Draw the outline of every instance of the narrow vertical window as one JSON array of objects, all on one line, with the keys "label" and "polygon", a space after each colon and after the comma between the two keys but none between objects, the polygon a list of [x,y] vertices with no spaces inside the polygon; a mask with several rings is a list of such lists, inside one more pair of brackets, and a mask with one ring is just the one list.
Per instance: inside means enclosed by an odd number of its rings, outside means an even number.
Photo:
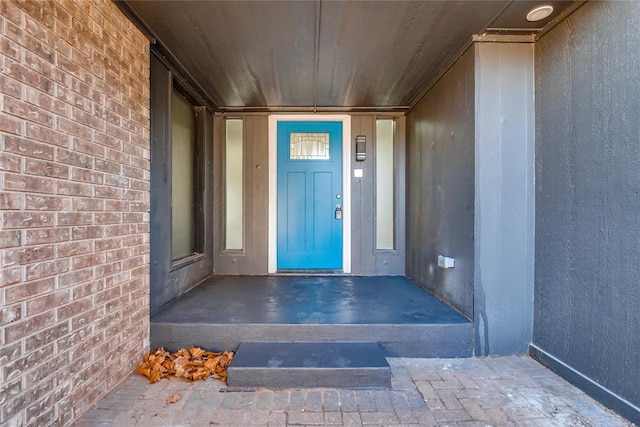
[{"label": "narrow vertical window", "polygon": [[382,250],[394,249],[394,230],[395,226],[394,209],[395,205],[394,184],[394,145],[395,123],[394,119],[380,119],[376,121],[376,241],[376,248]]},{"label": "narrow vertical window", "polygon": [[194,106],[174,88],[172,95],[172,128],[171,151],[171,186],[172,190],[171,207],[172,219],[172,259],[176,260],[184,258],[197,252],[196,244],[195,193],[196,130]]},{"label": "narrow vertical window", "polygon": [[243,225],[244,221],[243,214],[243,123],[242,119],[226,119],[225,167],[225,183],[226,205],[225,238],[225,249],[236,250],[243,249]]}]

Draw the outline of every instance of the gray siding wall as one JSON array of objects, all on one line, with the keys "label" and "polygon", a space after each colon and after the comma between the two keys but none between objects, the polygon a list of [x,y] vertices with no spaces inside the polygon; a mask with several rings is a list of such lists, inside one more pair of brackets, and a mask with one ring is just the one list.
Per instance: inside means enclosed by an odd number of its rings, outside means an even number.
[{"label": "gray siding wall", "polygon": [[[474,212],[475,104],[474,53],[470,48],[407,116],[407,192],[406,215],[407,220],[406,271],[407,275],[440,298],[451,304],[469,318],[473,318],[474,288]],[[455,258],[455,268],[446,270],[437,267],[437,258],[439,254]]]},{"label": "gray siding wall", "polygon": [[[352,160],[351,185],[352,233],[352,273],[362,275],[405,275],[405,260],[404,256],[405,246],[405,217],[404,213],[405,199],[405,144],[406,122],[405,117],[396,117],[395,164],[394,174],[395,188],[395,200],[388,203],[394,202],[395,208],[395,250],[376,250],[376,219],[375,215],[376,203],[376,118],[390,118],[386,116],[363,115],[353,115],[351,119],[351,151],[355,160],[355,139],[357,135],[365,135],[367,139],[367,155],[366,160],[361,162]],[[363,178],[354,177],[353,169],[363,169]]]},{"label": "gray siding wall", "polygon": [[536,45],[536,220],[534,345],[566,365],[635,405],[640,406],[640,84],[640,1],[589,2],[543,37]]},{"label": "gray siding wall", "polygon": [[197,214],[201,224],[202,254],[188,258],[190,262],[172,262],[171,245],[171,161],[171,98],[174,75],[155,55],[151,55],[151,163],[150,260],[150,311],[154,311],[211,275],[213,264],[212,184],[213,164],[212,151],[213,147],[212,138],[213,124],[212,115],[203,107],[198,108],[196,113],[198,146],[201,147],[199,162],[200,168],[196,196],[202,200],[201,209]]},{"label": "gray siding wall", "polygon": [[[225,227],[225,152],[225,116],[221,114],[214,117],[214,152],[215,166],[214,189],[214,221],[215,225],[214,248],[214,274],[247,275],[265,275],[268,271],[268,225],[269,167],[268,114],[235,114],[231,117],[242,118],[244,135],[243,147],[244,163],[244,250],[224,251]],[[367,160],[363,162],[352,161],[352,169],[359,168],[365,169],[363,178],[352,178],[352,274],[373,275],[403,275],[405,266],[404,256],[405,238],[403,213],[405,177],[405,117],[396,117],[396,165],[395,169],[396,197],[396,250],[382,251],[375,250],[375,122],[377,115],[352,115],[352,140],[344,142],[353,144],[352,151],[355,157],[355,135],[367,135]]]},{"label": "gray siding wall", "polygon": [[214,123],[215,178],[214,187],[214,216],[215,226],[214,251],[214,274],[247,275],[266,275],[268,271],[268,200],[269,192],[268,115],[233,115],[243,119],[243,172],[244,237],[243,250],[225,250],[225,138],[226,129],[224,116],[215,116]]}]

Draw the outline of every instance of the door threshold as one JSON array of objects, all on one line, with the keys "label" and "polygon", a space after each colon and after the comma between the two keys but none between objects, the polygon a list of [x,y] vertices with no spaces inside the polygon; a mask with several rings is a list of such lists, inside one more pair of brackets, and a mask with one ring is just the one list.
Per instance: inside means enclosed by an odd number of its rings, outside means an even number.
[{"label": "door threshold", "polygon": [[287,269],[285,270],[279,270],[275,273],[269,274],[276,276],[345,276],[346,274],[341,270],[329,269],[325,270],[319,269],[308,270],[300,269]]}]

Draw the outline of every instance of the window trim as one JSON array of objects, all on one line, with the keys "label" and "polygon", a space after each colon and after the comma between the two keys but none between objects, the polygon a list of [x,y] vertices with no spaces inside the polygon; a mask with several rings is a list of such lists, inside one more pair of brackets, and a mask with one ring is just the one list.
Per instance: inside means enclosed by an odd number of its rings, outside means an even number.
[{"label": "window trim", "polygon": [[[167,120],[168,132],[167,181],[170,219],[169,224],[170,231],[169,238],[170,271],[174,271],[199,261],[205,258],[204,249],[205,238],[204,203],[204,174],[205,168],[204,161],[205,125],[206,107],[199,105],[178,80],[174,77],[169,89],[168,104],[168,116]],[[193,214],[194,218],[194,250],[191,254],[181,258],[173,259],[173,226],[172,222],[173,214],[173,166],[172,162],[173,144],[173,122],[172,107],[174,90],[184,97],[194,108],[194,151],[193,155],[194,169],[194,210]]]}]

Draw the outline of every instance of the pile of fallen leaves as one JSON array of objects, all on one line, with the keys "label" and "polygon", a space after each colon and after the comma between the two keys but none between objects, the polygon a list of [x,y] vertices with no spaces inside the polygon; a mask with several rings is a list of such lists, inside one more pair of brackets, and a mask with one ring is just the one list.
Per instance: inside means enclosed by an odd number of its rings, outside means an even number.
[{"label": "pile of fallen leaves", "polygon": [[233,352],[212,352],[206,351],[200,348],[194,347],[189,350],[183,348],[172,354],[161,347],[144,356],[143,362],[137,365],[136,369],[138,373],[147,377],[152,384],[164,378],[168,378],[172,376],[183,378],[190,381],[204,380],[210,377],[226,382],[227,374],[227,368],[233,358]]}]

